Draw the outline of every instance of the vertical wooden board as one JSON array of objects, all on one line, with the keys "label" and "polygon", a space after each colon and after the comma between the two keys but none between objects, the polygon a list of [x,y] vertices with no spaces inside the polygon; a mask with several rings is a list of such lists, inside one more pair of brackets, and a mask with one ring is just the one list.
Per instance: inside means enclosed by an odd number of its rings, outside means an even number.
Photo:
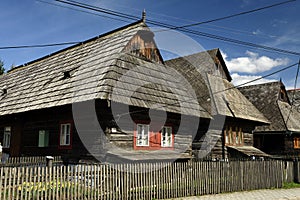
[{"label": "vertical wooden board", "polygon": [[106,163],[105,167],[105,171],[106,183],[106,192],[105,190],[106,194],[106,199],[109,199],[110,197],[110,182],[109,171],[109,167]]},{"label": "vertical wooden board", "polygon": [[80,199],[84,199],[83,196],[83,178],[84,180],[83,173],[83,165],[79,164],[81,165],[78,165],[78,171],[77,176],[78,186],[77,195],[78,197],[76,198]]},{"label": "vertical wooden board", "polygon": [[184,182],[184,188],[183,186],[184,190],[184,196],[188,196],[188,180],[189,182],[188,177],[187,162],[184,162],[183,165]]},{"label": "vertical wooden board", "polygon": [[[99,198],[98,199],[103,199],[104,197],[105,182],[104,178],[105,180],[104,166],[102,165],[98,165],[98,175],[99,179],[100,191]],[[101,196],[101,198],[100,197]]]},{"label": "vertical wooden board", "polygon": [[14,168],[9,168],[8,173],[8,188],[7,186],[8,190],[8,197],[7,195],[8,199],[10,199],[12,198],[12,186],[11,188],[12,180],[12,169]]},{"label": "vertical wooden board", "polygon": [[[38,184],[37,179],[37,171],[39,167],[38,166],[34,166],[32,169],[32,177],[31,182],[33,183],[33,187],[37,187]],[[33,198],[37,198],[37,195],[38,191],[37,191],[34,189],[33,188],[32,194]]]},{"label": "vertical wooden board", "polygon": [[91,186],[92,182],[91,171],[91,165],[86,165],[87,169],[87,176],[86,174],[87,178],[86,184],[87,188],[87,199],[90,199],[91,197]]},{"label": "vertical wooden board", "polygon": [[131,164],[130,166],[127,162],[126,165],[126,177],[125,181],[126,183],[126,187],[124,188],[125,190],[124,195],[125,193],[124,199],[131,199],[131,194],[130,196],[131,192],[131,186],[130,182],[131,178],[130,180],[131,166],[130,168]]},{"label": "vertical wooden board", "polygon": [[129,169],[127,179],[128,188],[129,196],[128,194],[129,198],[127,199],[133,199],[132,190],[133,192],[134,186],[134,180],[132,176],[133,172],[132,171],[132,164],[128,164]]},{"label": "vertical wooden board", "polygon": [[27,181],[30,185],[30,187],[28,187],[28,199],[31,199],[34,192],[34,189],[33,189],[35,186],[33,181],[32,180],[32,173],[33,175],[32,170],[32,168],[25,167],[28,169],[28,179]]},{"label": "vertical wooden board", "polygon": [[178,162],[175,162],[174,165],[173,171],[175,178],[174,176],[175,180],[175,195],[178,197],[180,197],[179,190],[180,183],[180,179],[179,174],[177,168],[178,170]]},{"label": "vertical wooden board", "polygon": [[97,165],[94,164],[93,167],[93,172],[92,172],[94,180],[93,182],[94,186],[93,184],[93,190],[92,199],[96,199],[95,200],[97,199],[97,193],[98,189],[97,186],[98,188],[97,179],[98,181],[97,172]]},{"label": "vertical wooden board", "polygon": [[50,175],[51,184],[49,185],[51,185],[50,189],[51,187],[50,192],[50,196],[51,198],[49,199],[54,199],[55,197],[55,174],[54,167],[51,167],[51,177]]},{"label": "vertical wooden board", "polygon": [[82,183],[83,190],[83,199],[85,199],[87,194],[87,176],[86,171],[87,173],[86,169],[87,167],[84,163],[83,168],[83,173],[82,171],[83,185]]},{"label": "vertical wooden board", "polygon": [[[20,198],[20,194],[19,196],[20,192],[19,190],[20,186],[20,173],[21,175],[20,171],[20,168],[18,168],[20,167],[16,168],[16,192],[15,196],[16,194],[15,200],[19,200]],[[2,175],[0,172],[0,176],[2,177]],[[1,198],[1,193],[0,195],[0,200]],[[0,181],[0,185],[2,184]],[[2,191],[1,188],[0,191]],[[0,169],[1,171],[1,167]]]},{"label": "vertical wooden board", "polygon": [[71,166],[67,165],[69,166],[66,166],[66,183],[67,187],[66,185],[67,189],[67,198],[69,198],[73,199],[73,195],[72,191],[73,187],[71,177],[72,179],[72,170]]},{"label": "vertical wooden board", "polygon": [[60,184],[59,177],[59,167],[57,166],[54,167],[55,175],[55,184],[56,182],[55,187],[56,185],[55,190],[55,198],[58,199],[59,199],[59,182]]},{"label": "vertical wooden board", "polygon": [[28,184],[29,186],[28,178],[28,169],[29,168],[25,167],[25,178],[26,186],[25,195],[25,199],[28,199],[28,193],[29,189],[27,188],[30,188],[26,185]]},{"label": "vertical wooden board", "polygon": [[60,166],[59,169],[59,184],[60,182],[59,187],[59,199],[62,199],[63,200],[64,198],[63,183],[63,167],[65,166]]},{"label": "vertical wooden board", "polygon": [[2,199],[2,195],[5,191],[3,186],[4,184],[4,178],[3,180],[4,176],[4,167],[0,167],[0,199]]},{"label": "vertical wooden board", "polygon": [[17,168],[13,168],[12,175],[12,199],[16,199],[16,180],[17,176],[16,178]]}]

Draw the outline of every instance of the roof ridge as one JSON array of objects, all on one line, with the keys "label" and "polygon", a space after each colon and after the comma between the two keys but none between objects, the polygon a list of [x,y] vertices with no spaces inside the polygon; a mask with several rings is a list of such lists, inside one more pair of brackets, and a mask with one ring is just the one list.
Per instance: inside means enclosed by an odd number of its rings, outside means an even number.
[{"label": "roof ridge", "polygon": [[130,24],[120,27],[96,36],[83,41],[65,48],[59,50],[49,54],[33,60],[23,64],[17,66],[7,71],[7,73],[10,73],[16,71],[14,70],[22,69],[22,68],[32,64],[34,63],[50,57],[52,56],[68,50],[79,46],[104,37],[117,32],[128,28],[132,26],[135,26],[139,24],[143,25],[146,27],[148,27],[145,22],[141,19],[142,20],[139,20]]},{"label": "roof ridge", "polygon": [[243,86],[237,88],[245,89],[243,88],[251,88],[252,86],[252,88],[264,85],[269,85],[279,83],[283,83],[279,81],[272,81],[270,82],[260,83],[256,84]]}]

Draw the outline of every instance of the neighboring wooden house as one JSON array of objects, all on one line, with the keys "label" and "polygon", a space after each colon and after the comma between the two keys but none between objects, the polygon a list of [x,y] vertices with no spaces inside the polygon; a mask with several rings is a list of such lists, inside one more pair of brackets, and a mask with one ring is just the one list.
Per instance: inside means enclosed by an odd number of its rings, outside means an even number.
[{"label": "neighboring wooden house", "polygon": [[254,85],[238,88],[266,117],[270,121],[270,125],[260,126],[256,127],[254,131],[254,146],[269,154],[271,154],[275,157],[284,158],[292,158],[300,156],[300,114],[296,107],[291,105],[287,92],[284,85],[281,81],[276,81],[276,82]]},{"label": "neighboring wooden house", "polygon": [[[142,20],[121,28],[120,28],[57,52],[13,69],[6,74],[0,77],[0,87],[2,91],[0,102],[0,139],[3,143],[3,151],[11,156],[32,156],[61,155],[67,161],[97,157],[104,161],[115,160],[157,160],[176,159],[180,150],[191,144],[191,135],[188,130],[190,125],[186,127],[179,127],[183,114],[195,119],[200,117],[200,127],[206,125],[211,118],[210,114],[201,107],[195,106],[193,102],[189,102],[187,106],[183,107],[179,105],[176,95],[165,85],[154,84],[147,79],[159,79],[172,84],[178,84],[172,75],[166,73],[162,76],[162,69],[166,68],[153,38],[153,34]],[[156,123],[150,120],[149,109],[158,104],[163,107],[156,107],[158,113],[167,111],[166,120],[159,129],[154,130],[152,125]],[[112,103],[129,108],[129,113],[125,109],[123,113],[118,113],[120,118],[116,119],[112,112]],[[118,127],[118,122],[124,113],[129,115],[131,123],[125,125],[126,129]],[[127,71],[138,69],[129,83],[121,78]],[[177,88],[178,93],[182,95],[184,99],[189,99],[191,95],[188,90]],[[188,150],[179,155],[184,159],[188,159],[192,156]],[[119,91],[113,99],[112,92],[118,83]],[[105,131],[106,137],[101,136],[100,128]],[[135,88],[135,83],[141,83],[142,87]],[[123,94],[132,94],[130,97]]]},{"label": "neighboring wooden house", "polygon": [[292,90],[287,90],[287,92],[291,105],[293,105],[296,109],[296,110],[300,112],[300,89],[290,89]]},{"label": "neighboring wooden house", "polygon": [[[193,152],[200,157],[207,154],[205,151],[211,151],[208,155],[209,158],[216,159],[239,158],[266,157],[270,156],[260,150],[253,147],[253,136],[252,132],[256,126],[268,124],[268,121],[243,94],[230,83],[232,79],[219,49],[214,49],[206,52],[202,52],[187,56],[166,61],[167,65],[174,67],[189,80],[197,94],[199,102],[214,118],[211,122],[212,126],[205,130],[199,130],[197,136],[193,142]],[[203,75],[200,78],[199,74]]]}]

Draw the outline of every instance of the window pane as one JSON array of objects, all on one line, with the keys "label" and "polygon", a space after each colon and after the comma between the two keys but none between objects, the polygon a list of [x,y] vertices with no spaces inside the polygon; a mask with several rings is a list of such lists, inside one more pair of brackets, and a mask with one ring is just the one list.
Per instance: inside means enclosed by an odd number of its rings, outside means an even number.
[{"label": "window pane", "polygon": [[3,143],[3,147],[5,148],[9,148],[10,146],[11,129],[11,127],[5,127],[4,130]]},{"label": "window pane", "polygon": [[161,146],[164,147],[171,147],[172,145],[172,128],[170,127],[163,127],[161,133]]},{"label": "window pane", "polygon": [[70,145],[70,141],[71,137],[70,138],[71,128],[71,124],[61,124],[60,139],[60,145]]},{"label": "window pane", "polygon": [[149,146],[149,125],[139,124],[138,123],[137,128],[136,145],[139,146]]},{"label": "window pane", "polygon": [[39,140],[38,147],[45,147],[49,146],[49,132],[44,130],[40,130],[39,133]]}]

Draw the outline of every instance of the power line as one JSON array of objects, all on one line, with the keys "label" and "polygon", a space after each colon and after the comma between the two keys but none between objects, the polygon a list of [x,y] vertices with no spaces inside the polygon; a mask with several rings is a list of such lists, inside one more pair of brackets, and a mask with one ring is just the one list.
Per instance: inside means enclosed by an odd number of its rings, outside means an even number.
[{"label": "power line", "polygon": [[298,63],[294,63],[296,64],[293,64],[278,70],[263,76],[256,79],[254,79],[250,81],[246,82],[242,84],[240,84],[234,87],[239,87],[247,85],[250,83],[257,81],[261,79],[263,79],[278,73],[284,71],[293,67],[297,65],[298,65]]},{"label": "power line", "polygon": [[78,44],[82,42],[66,42],[64,43],[59,43],[43,44],[38,44],[30,45],[14,46],[8,46],[0,47],[0,50],[11,49],[27,48],[36,48],[49,47],[56,46],[71,45]]},{"label": "power line", "polygon": [[102,8],[95,6],[94,6],[87,4],[78,2],[71,0],[66,0],[68,1],[62,0],[55,0],[55,1],[70,5],[86,9],[92,10],[97,12],[101,12],[107,14],[119,17],[134,20],[139,20],[139,17],[123,13],[115,11],[108,9]]},{"label": "power line", "polygon": [[296,1],[297,0],[290,0],[286,1],[278,3],[263,7],[247,11],[242,12],[235,14],[218,18],[201,22],[199,22],[187,25],[181,26],[178,28],[185,28],[199,25],[209,23],[223,20],[239,16],[255,12],[267,9],[281,5],[289,3]]},{"label": "power line", "polygon": [[[299,52],[292,51],[261,45],[253,43],[225,37],[207,33],[188,29],[181,27],[185,27],[193,25],[191,24],[183,26],[176,26],[164,23],[151,20],[148,20],[148,23],[154,25],[164,27],[169,29],[178,30],[201,37],[205,37],[226,42],[233,43],[244,46],[248,46],[256,48],[263,49],[269,51],[300,56]],[[119,12],[108,9],[98,7],[82,3],[72,0],[55,0],[55,1],[82,8],[104,13],[115,16],[132,20],[136,20],[140,18],[138,17],[124,13]],[[6,49],[29,48],[42,47],[55,46],[64,45],[69,43],[54,43],[56,44],[34,45],[17,46],[5,47],[0,47],[0,49]],[[270,8],[276,6],[296,1],[294,0],[287,1],[256,9],[236,14],[234,14],[238,16],[240,15],[258,11],[264,9]],[[222,17],[225,19],[233,17],[233,15]],[[195,24],[204,23],[209,23],[210,19],[209,21],[194,23]],[[80,43],[78,42],[72,42],[68,44],[73,44]],[[213,19],[214,20],[221,20],[221,18]],[[39,2],[44,2],[43,0]],[[115,18],[113,19],[120,20]]]},{"label": "power line", "polygon": [[299,60],[297,70],[295,78],[294,86],[293,95],[291,101],[291,108],[290,108],[288,116],[286,121],[285,124],[287,124],[291,114],[293,107],[295,95],[297,84],[298,77],[299,73],[300,65],[300,58]]},{"label": "power line", "polygon": [[93,15],[102,17],[115,20],[120,21],[127,22],[127,23],[130,21],[124,20],[117,18],[110,17],[106,15],[102,15],[95,13],[82,10],[73,8],[71,7],[61,5],[49,2],[42,0],[37,0],[35,1],[39,2],[55,6],[64,8],[79,12],[85,13]]},{"label": "power line", "polygon": [[[223,41],[233,43],[244,46],[248,46],[261,49],[264,49],[268,51],[274,51],[286,54],[290,54],[300,56],[300,53],[298,52],[281,49],[253,43],[225,37],[207,33],[194,30],[186,29],[187,28],[182,28],[182,26],[176,26],[152,20],[147,20],[148,23],[154,25],[160,26],[166,28],[176,30],[178,30],[195,35]],[[115,11],[108,9],[101,8],[82,3],[72,0],[55,0],[62,3],[70,4],[68,5],[78,6],[82,8],[89,9],[99,12],[101,12],[114,15],[114,16],[123,17],[129,19],[138,19],[138,17]],[[287,1],[260,8],[253,10],[254,11],[252,12],[256,11],[273,7],[288,3],[295,1],[296,0],[289,0],[291,1]],[[253,11],[246,11],[244,14],[249,13]],[[243,13],[239,13],[240,16]],[[226,18],[231,16],[226,16],[228,17],[223,17]],[[204,23],[208,23],[208,20],[207,22]],[[217,19],[220,20],[222,19]],[[190,25],[185,25],[188,26]]]}]

